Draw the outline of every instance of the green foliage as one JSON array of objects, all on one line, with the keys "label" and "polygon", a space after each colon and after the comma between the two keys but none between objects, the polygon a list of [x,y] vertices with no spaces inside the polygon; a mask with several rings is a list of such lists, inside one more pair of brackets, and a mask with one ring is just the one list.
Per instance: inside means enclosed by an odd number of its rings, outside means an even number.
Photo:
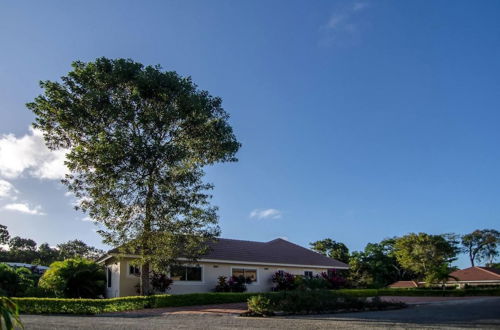
[{"label": "green foliage", "polygon": [[169,289],[173,282],[173,280],[163,273],[152,272],[151,279],[151,284],[153,291],[159,293],[157,292],[166,293]]},{"label": "green foliage", "polygon": [[[197,293],[193,294],[140,296],[104,299],[71,299],[49,298],[11,298],[18,305],[21,313],[40,314],[59,314],[63,313],[70,314],[92,314],[151,308],[172,307],[231,303],[244,302],[253,296],[262,295],[271,300],[271,302],[276,301],[273,297],[278,294],[283,294],[278,297],[289,297],[291,301],[299,294],[289,295],[290,291],[283,293],[267,293],[263,294],[255,293]],[[302,305],[306,305],[310,299],[319,297],[336,298],[354,298],[382,296],[500,296],[500,289],[492,289],[444,290],[420,289],[344,289],[325,292],[322,289],[320,294],[314,295],[320,290],[308,291],[300,297]],[[306,294],[312,292],[311,296]]]},{"label": "green foliage", "polygon": [[405,268],[412,271],[422,278],[434,272],[438,269],[450,263],[455,260],[458,250],[453,241],[449,239],[444,235],[431,235],[424,233],[416,234],[412,233],[396,239],[394,247],[394,253],[399,263]]},{"label": "green foliage", "polygon": [[52,290],[58,297],[85,298],[95,298],[104,294],[105,284],[105,273],[101,266],[92,261],[78,258],[54,262],[50,267],[43,275],[40,279],[39,283],[39,287],[43,289]]},{"label": "green foliage", "polygon": [[7,226],[3,225],[0,224],[0,244],[6,244],[8,243],[10,239],[10,235],[8,231]]},{"label": "green foliage", "polygon": [[311,249],[324,255],[335,259],[345,263],[349,263],[349,250],[346,245],[340,242],[337,242],[329,238],[321,240],[310,243]]},{"label": "green foliage", "polygon": [[248,310],[258,315],[263,315],[265,316],[274,314],[274,309],[275,309],[273,304],[269,298],[263,295],[256,295],[258,296],[253,296],[249,298],[247,302],[248,306]]},{"label": "green foliage", "polygon": [[130,310],[141,309],[149,307],[149,302],[148,297],[122,297],[124,298],[101,299],[73,299],[51,298],[12,298],[18,305],[21,313],[36,314],[95,314],[107,312],[116,312]]},{"label": "green foliage", "polygon": [[217,162],[236,161],[235,155],[240,146],[228,122],[229,116],[222,107],[222,100],[198,89],[191,79],[182,77],[172,71],[164,71],[158,66],[145,66],[132,60],[99,58],[93,63],[74,62],[72,71],[62,78],[62,82],[46,81],[40,83],[44,93],[26,106],[37,116],[33,127],[43,130],[46,145],[52,149],[68,149],[66,164],[71,172],[64,182],[80,201],[79,207],[106,229],[99,232],[112,246],[123,246],[122,251],[142,255],[143,275],[142,291],[146,292],[148,265],[158,272],[175,262],[181,254],[192,261],[207,251],[205,243],[218,235],[216,207],[210,206],[207,192],[213,186],[203,182],[203,167]]},{"label": "green foliage", "polygon": [[334,291],[335,294],[341,296],[363,297],[384,296],[458,296],[456,297],[465,296],[500,296],[500,288],[486,288],[476,289],[478,288],[462,289],[445,290],[435,289],[410,288],[408,289],[343,289]]},{"label": "green foliage", "polygon": [[36,259],[33,260],[28,263],[33,264],[39,265],[48,266],[55,261],[60,260],[62,259],[58,250],[50,247],[48,243],[44,243],[38,246]]},{"label": "green foliage", "polygon": [[301,314],[320,313],[342,311],[364,310],[368,309],[373,310],[383,309],[391,307],[404,307],[405,305],[401,303],[384,302],[379,299],[368,299],[360,297],[341,296],[332,291],[324,290],[311,290],[307,291],[296,290],[292,291],[284,291],[273,294],[264,294],[248,299],[249,312],[259,315],[271,315],[276,312],[281,312],[287,314]]},{"label": "green foliage", "polygon": [[0,225],[0,244],[8,243],[10,250],[2,250],[0,247],[0,261],[9,262],[17,262],[38,265],[48,266],[55,261],[60,261],[69,258],[74,258],[78,257],[82,258],[95,259],[105,252],[89,245],[79,240],[74,240],[63,243],[57,245],[57,248],[53,248],[47,243],[43,243],[38,246],[34,240],[17,236],[11,239],[6,226]]},{"label": "green foliage", "polygon": [[330,285],[329,284],[323,277],[319,276],[309,277],[299,276],[295,276],[294,279],[294,287],[298,290],[309,290],[328,289]]},{"label": "green foliage", "polygon": [[394,253],[394,249],[395,239],[386,239],[378,243],[368,243],[363,252],[353,252],[349,262],[350,269],[348,278],[351,285],[358,287],[383,287],[398,280],[409,280],[413,278],[413,273],[403,268],[397,259]]},{"label": "green foliage", "polygon": [[164,295],[139,296],[105,299],[72,299],[50,298],[13,298],[22,313],[39,314],[93,314],[150,308],[172,307],[215,304],[244,302],[257,293],[199,293],[200,294]]},{"label": "green foliage", "polygon": [[500,244],[500,232],[492,229],[485,229],[481,230],[476,230],[471,233],[461,236],[462,252],[467,254],[471,263],[471,266],[475,266],[475,261],[479,262],[487,260],[489,264],[493,264],[494,259],[499,255],[498,248]]},{"label": "green foliage", "polygon": [[219,276],[218,279],[216,287],[214,289],[215,292],[230,292],[230,288],[228,283],[227,282],[227,277],[225,276]]},{"label": "green foliage", "polygon": [[19,317],[19,310],[17,305],[10,299],[6,297],[0,297],[0,330],[3,329],[5,324],[5,329],[10,330],[16,328],[14,327],[19,327],[24,328]]},{"label": "green foliage", "polygon": [[446,287],[446,282],[450,280],[459,280],[455,277],[450,275],[450,274],[454,269],[450,268],[447,264],[443,264],[439,266],[434,268],[426,275],[425,280],[428,286],[431,286],[436,284],[440,284],[444,290]]},{"label": "green foliage", "polygon": [[24,296],[29,289],[34,287],[35,283],[35,277],[29,269],[23,267],[15,268],[2,263],[0,263],[0,290],[8,296]]},{"label": "green foliage", "polygon": [[104,251],[88,245],[84,242],[80,240],[76,239],[64,243],[58,244],[57,247],[58,248],[60,257],[62,260],[72,258],[77,258],[96,259],[104,254]]}]

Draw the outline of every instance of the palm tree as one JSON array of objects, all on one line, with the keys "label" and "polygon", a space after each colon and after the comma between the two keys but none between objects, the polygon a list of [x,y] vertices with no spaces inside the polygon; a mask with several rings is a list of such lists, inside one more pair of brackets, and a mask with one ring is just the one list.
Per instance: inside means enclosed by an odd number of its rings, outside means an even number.
[{"label": "palm tree", "polygon": [[5,324],[5,329],[9,330],[14,329],[15,326],[19,326],[24,329],[24,327],[21,322],[19,316],[19,310],[17,305],[10,299],[6,297],[2,296],[0,299],[0,330],[3,330]]}]

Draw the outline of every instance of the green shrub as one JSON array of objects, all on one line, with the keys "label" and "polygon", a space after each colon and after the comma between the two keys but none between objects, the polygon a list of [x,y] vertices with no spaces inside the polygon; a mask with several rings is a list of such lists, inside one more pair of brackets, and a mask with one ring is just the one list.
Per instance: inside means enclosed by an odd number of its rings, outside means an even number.
[{"label": "green shrub", "polygon": [[152,308],[166,307],[189,306],[199,305],[218,304],[231,303],[244,302],[252,296],[257,295],[257,293],[235,293],[229,292],[227,293],[198,293],[175,295],[156,295],[150,296],[151,304]]},{"label": "green shrub", "polygon": [[213,304],[244,302],[249,298],[258,293],[193,293],[195,294],[138,296],[104,299],[72,299],[50,298],[13,298],[22,313],[37,314],[95,314],[109,312],[116,312],[148,308],[172,307]]},{"label": "green shrub", "polygon": [[39,281],[39,288],[53,291],[57,297],[76,298],[96,298],[104,294],[105,286],[105,273],[101,266],[94,262],[86,259],[76,258],[74,259],[67,259],[63,261],[57,261],[51,264],[49,269],[43,275]]},{"label": "green shrub", "polygon": [[264,315],[271,315],[276,312],[288,314],[303,314],[333,312],[342,310],[345,311],[372,309],[385,309],[389,307],[402,307],[405,305],[401,303],[384,302],[379,299],[372,299],[356,297],[339,296],[334,292],[327,290],[296,290],[292,291],[284,291],[272,294],[263,294],[259,296],[250,298],[248,301],[249,310],[251,314]]},{"label": "green shrub", "polygon": [[16,328],[18,327],[23,328],[22,324],[19,317],[19,310],[17,305],[10,299],[6,297],[0,297],[0,329],[8,329],[8,330]]},{"label": "green shrub", "polygon": [[450,290],[434,289],[412,288],[406,289],[344,289],[332,291],[336,294],[340,296],[362,297],[385,296],[500,296],[500,289],[496,288],[480,289],[460,289]]},{"label": "green shrub", "polygon": [[249,298],[247,302],[248,304],[248,309],[254,313],[258,315],[273,315],[275,309],[271,301],[268,297],[261,295],[256,295],[258,296],[253,296]]},{"label": "green shrub", "polygon": [[10,266],[6,264],[0,263],[0,289],[2,293],[8,296],[24,296],[27,290],[34,287],[35,281],[31,271],[24,267],[15,268]]},{"label": "green shrub", "polygon": [[147,308],[151,305],[148,297],[139,296],[141,297],[129,297],[105,299],[75,299],[53,298],[13,298],[14,302],[18,304],[21,313],[36,314],[95,314],[107,312],[115,312]]}]

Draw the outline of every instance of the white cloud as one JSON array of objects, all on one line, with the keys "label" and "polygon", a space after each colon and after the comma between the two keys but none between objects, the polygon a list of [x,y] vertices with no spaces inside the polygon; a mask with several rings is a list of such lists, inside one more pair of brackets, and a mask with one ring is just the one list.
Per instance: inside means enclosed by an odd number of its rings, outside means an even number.
[{"label": "white cloud", "polygon": [[355,11],[357,11],[365,9],[368,7],[368,4],[363,2],[357,2],[353,5],[352,9]]},{"label": "white cloud", "polygon": [[22,137],[18,138],[12,134],[5,134],[0,137],[0,175],[9,178],[15,178],[20,176],[24,173],[40,179],[62,179],[68,170],[64,163],[66,150],[51,151],[45,145],[41,131],[30,128],[30,132]]},{"label": "white cloud", "polygon": [[5,210],[24,213],[26,214],[37,215],[44,215],[46,214],[41,211],[41,206],[36,206],[32,208],[26,203],[11,203],[13,204],[8,204],[3,207],[4,209]]},{"label": "white cloud", "polygon": [[322,33],[322,37],[319,44],[326,45],[330,45],[334,43],[338,43],[349,44],[353,42],[353,40],[357,38],[359,21],[357,15],[368,7],[367,2],[355,2],[354,4],[337,9],[329,18],[325,24],[320,29]]},{"label": "white cloud", "polygon": [[15,200],[17,197],[18,192],[11,183],[5,180],[0,179],[0,199],[3,198],[9,198]]},{"label": "white cloud", "polygon": [[254,209],[250,214],[250,218],[265,219],[278,219],[282,217],[282,212],[276,209]]}]

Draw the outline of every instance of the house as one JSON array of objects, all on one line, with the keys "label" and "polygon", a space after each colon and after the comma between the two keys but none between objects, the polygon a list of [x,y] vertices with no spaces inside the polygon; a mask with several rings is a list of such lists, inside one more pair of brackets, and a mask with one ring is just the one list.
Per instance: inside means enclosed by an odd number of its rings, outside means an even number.
[{"label": "house", "polygon": [[30,269],[33,273],[42,274],[47,270],[50,268],[46,266],[45,266],[30,264],[25,263],[9,262],[3,262],[6,264],[11,267],[16,268],[22,267]]},{"label": "house", "polygon": [[421,286],[421,283],[414,281],[396,281],[388,286],[388,288],[417,288]]},{"label": "house", "polygon": [[[243,276],[252,280],[247,286],[247,292],[261,292],[270,291],[273,286],[271,279],[272,275],[279,271],[284,271],[296,275],[312,276],[333,270],[348,269],[348,265],[282,239],[277,239],[267,242],[261,242],[227,239],[222,238],[211,244],[208,252],[195,263],[171,270],[166,271],[174,281],[168,293],[175,294],[209,292],[214,290],[219,276]],[[97,261],[105,265],[107,280],[106,297],[116,297],[136,295],[139,282],[139,269],[130,262],[139,256],[129,255],[120,255],[117,249],[113,249]]]},{"label": "house", "polygon": [[[493,268],[487,267],[480,267],[477,266],[455,271],[450,274],[450,278],[446,284],[449,285],[454,285],[461,286],[467,285],[472,286],[495,285],[500,285],[500,269]],[[453,278],[455,276],[456,280]]]}]

